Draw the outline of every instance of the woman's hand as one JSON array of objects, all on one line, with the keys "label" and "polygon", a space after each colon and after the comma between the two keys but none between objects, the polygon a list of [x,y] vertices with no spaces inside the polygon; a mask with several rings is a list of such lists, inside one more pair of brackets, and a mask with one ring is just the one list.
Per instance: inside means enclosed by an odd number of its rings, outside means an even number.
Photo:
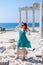
[{"label": "woman's hand", "polygon": [[27,29],[27,34],[30,35],[30,31],[28,26]]},{"label": "woman's hand", "polygon": [[18,26],[14,29],[20,30],[21,26]]},{"label": "woman's hand", "polygon": [[29,31],[29,36],[30,34],[30,29]]},{"label": "woman's hand", "polygon": [[27,34],[30,35],[30,31],[28,31]]}]

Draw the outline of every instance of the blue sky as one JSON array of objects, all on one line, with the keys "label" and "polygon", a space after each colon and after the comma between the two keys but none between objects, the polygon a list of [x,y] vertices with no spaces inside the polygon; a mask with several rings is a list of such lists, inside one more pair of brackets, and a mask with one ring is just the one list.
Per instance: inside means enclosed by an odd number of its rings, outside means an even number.
[{"label": "blue sky", "polygon": [[[43,0],[0,0],[0,22],[19,22],[19,7],[32,6],[33,2],[42,2]],[[31,21],[32,21],[32,14],[31,13],[33,12],[29,11],[28,14],[28,20]],[[35,21],[39,21],[39,17],[36,15],[39,15],[39,12],[37,11],[36,10],[37,14],[35,12],[36,17]],[[25,12],[22,12],[22,21],[25,21]]]}]

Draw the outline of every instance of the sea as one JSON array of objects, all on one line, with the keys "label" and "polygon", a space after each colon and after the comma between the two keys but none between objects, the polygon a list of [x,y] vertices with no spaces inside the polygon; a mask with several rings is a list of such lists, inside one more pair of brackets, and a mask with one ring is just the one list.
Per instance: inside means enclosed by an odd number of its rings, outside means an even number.
[{"label": "sea", "polygon": [[[7,28],[14,28],[20,24],[18,23],[0,23],[0,27]],[[39,27],[39,23],[40,22],[34,24],[35,27]],[[32,23],[28,23],[28,26],[31,27],[32,27]]]}]

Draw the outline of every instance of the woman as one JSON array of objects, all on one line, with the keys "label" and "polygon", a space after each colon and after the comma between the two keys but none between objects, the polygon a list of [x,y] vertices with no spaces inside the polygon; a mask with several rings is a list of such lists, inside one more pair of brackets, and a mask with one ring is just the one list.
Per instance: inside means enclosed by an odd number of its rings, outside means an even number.
[{"label": "woman", "polygon": [[[26,47],[27,48],[31,48],[31,45],[29,40],[27,39],[26,34],[27,28],[28,30],[27,23],[22,23],[21,26],[16,27],[19,29],[19,39],[17,45],[17,55],[16,59],[19,59],[19,51],[21,47],[23,51],[23,59],[22,60],[26,59],[25,58]],[[30,35],[30,30],[29,33]]]}]

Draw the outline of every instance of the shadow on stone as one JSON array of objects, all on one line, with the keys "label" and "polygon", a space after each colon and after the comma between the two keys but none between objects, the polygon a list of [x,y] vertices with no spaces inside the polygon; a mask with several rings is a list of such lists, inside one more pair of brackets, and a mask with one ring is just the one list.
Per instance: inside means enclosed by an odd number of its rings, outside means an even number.
[{"label": "shadow on stone", "polygon": [[39,60],[37,60],[31,57],[27,59],[25,59],[25,61],[33,63],[43,63]]}]

